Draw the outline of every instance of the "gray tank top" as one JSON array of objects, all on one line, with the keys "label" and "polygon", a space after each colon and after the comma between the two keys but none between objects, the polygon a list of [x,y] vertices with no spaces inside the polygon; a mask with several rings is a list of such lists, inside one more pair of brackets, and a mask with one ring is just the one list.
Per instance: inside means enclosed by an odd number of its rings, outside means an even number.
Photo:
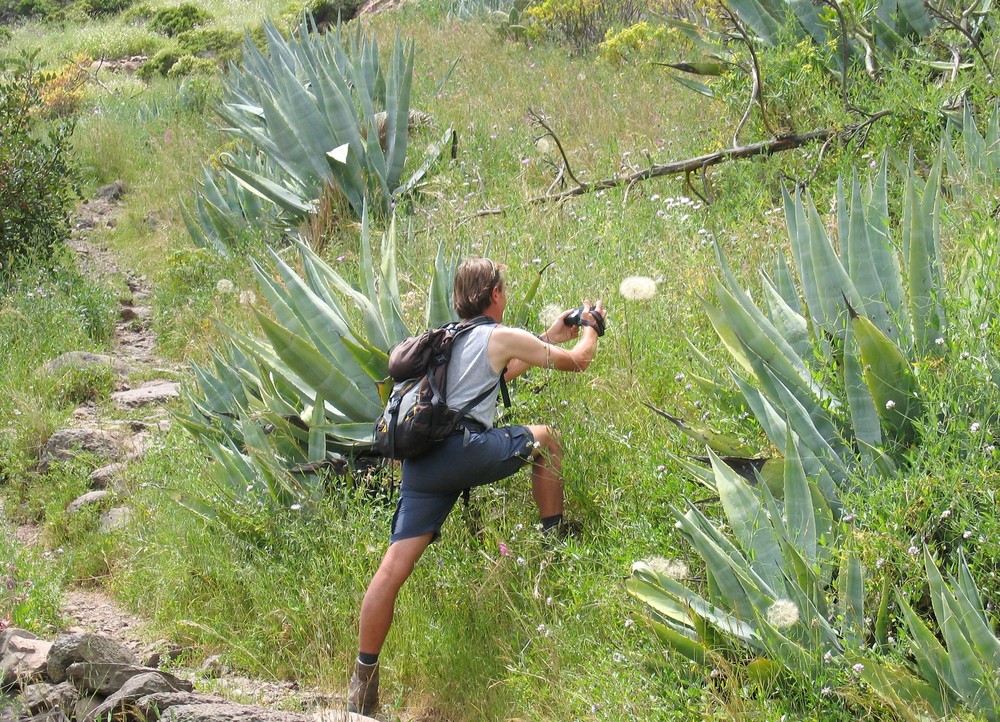
[{"label": "gray tank top", "polygon": [[[496,325],[490,324],[475,327],[457,339],[452,348],[452,355],[448,365],[446,395],[448,406],[454,409],[460,409],[490,387],[499,388],[499,374],[491,368],[487,353],[488,342]],[[497,394],[493,392],[467,413],[466,417],[481,423],[487,429],[492,428],[496,412]]]}]

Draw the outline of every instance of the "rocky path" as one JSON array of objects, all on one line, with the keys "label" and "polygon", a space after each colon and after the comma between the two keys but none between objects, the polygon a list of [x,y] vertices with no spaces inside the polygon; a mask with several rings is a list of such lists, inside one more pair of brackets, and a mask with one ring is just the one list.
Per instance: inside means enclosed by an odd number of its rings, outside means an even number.
[{"label": "rocky path", "polygon": [[[137,460],[157,434],[170,427],[170,419],[160,406],[178,396],[181,367],[156,357],[156,337],[151,325],[151,288],[146,277],[121,269],[113,253],[95,239],[95,229],[114,228],[126,189],[120,181],[100,189],[95,198],[80,204],[70,241],[82,272],[91,278],[120,288],[124,279],[129,293],[123,293],[109,357],[76,353],[48,362],[49,369],[65,365],[110,364],[118,381],[110,402],[117,408],[116,419],[97,405],[84,405],[74,411],[67,428],[55,432],[41,453],[40,469],[53,459],[65,458],[80,447],[106,457],[109,463],[91,474],[91,491],[72,503],[80,507],[124,495],[121,483],[130,462]],[[302,722],[276,710],[300,709],[309,712],[308,722],[369,719],[345,713],[342,699],[313,690],[302,690],[296,685],[237,676],[214,659],[206,660],[199,669],[191,670],[213,693],[241,703],[260,706],[258,712],[246,712],[254,722],[272,719],[287,722]],[[166,640],[149,642],[145,621],[125,609],[101,589],[65,589],[61,610],[66,623],[60,634],[97,633],[111,638],[134,652],[136,657],[155,668],[163,655],[174,655],[179,651]],[[40,528],[24,524],[16,529],[15,538],[24,545],[43,544]],[[128,518],[127,498],[122,505],[102,514],[101,526],[112,527]],[[144,377],[163,376],[132,387],[127,380],[138,372]],[[121,421],[122,411],[134,410],[141,420]],[[230,722],[229,712],[218,711],[219,719]],[[0,504],[0,521],[5,516]]]}]

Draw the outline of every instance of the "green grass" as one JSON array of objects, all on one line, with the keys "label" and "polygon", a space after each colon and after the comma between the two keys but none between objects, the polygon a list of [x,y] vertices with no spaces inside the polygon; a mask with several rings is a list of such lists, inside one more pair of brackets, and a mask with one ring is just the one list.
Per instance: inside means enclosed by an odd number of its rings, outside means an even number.
[{"label": "green grass", "polygon": [[[394,713],[465,722],[506,719],[848,719],[885,717],[860,688],[850,688],[821,706],[794,680],[771,692],[746,688],[735,670],[692,668],[665,651],[645,624],[645,612],[623,589],[633,560],[661,555],[698,565],[675,528],[672,509],[710,495],[679,472],[666,455],[702,452],[641,404],[700,415],[769,453],[764,436],[730,410],[708,405],[686,379],[697,370],[684,337],[691,336],[722,366],[726,361],[698,300],[710,294],[715,262],[710,239],[716,237],[737,274],[754,288],[757,268],[787,243],[780,197],[782,179],[807,177],[815,167],[817,147],[715,168],[695,187],[715,200],[705,207],[681,178],[663,178],[555,204],[525,206],[525,199],[544,193],[554,179],[526,111],[544,112],[581,180],[604,178],[645,164],[686,158],[730,145],[735,120],[731,106],[686,92],[654,68],[612,66],[592,58],[571,58],[561,48],[504,42],[479,24],[454,22],[430,5],[370,19],[384,39],[398,30],[415,38],[417,47],[412,104],[459,132],[459,157],[438,166],[407,210],[416,235],[400,247],[400,275],[405,290],[420,290],[437,244],[489,255],[506,264],[513,300],[549,260],[536,308],[604,298],[611,320],[594,365],[579,377],[535,371],[515,386],[513,422],[550,421],[563,433],[569,513],[585,522],[582,538],[552,548],[534,533],[535,514],[525,474],[473,494],[483,534],[472,536],[457,509],[403,590],[384,656],[384,699]],[[228,663],[250,673],[343,690],[354,653],[359,602],[385,548],[393,505],[385,497],[333,480],[325,502],[311,515],[251,516],[239,538],[189,512],[183,502],[212,491],[208,455],[177,428],[130,470],[135,514],[128,528],[108,538],[96,535],[94,514],[69,520],[60,513],[89,471],[87,460],[60,467],[44,480],[28,472],[41,445],[77,397],[32,376],[35,366],[67,349],[106,350],[115,293],[80,280],[67,268],[24,278],[4,297],[0,312],[0,344],[7,373],[0,385],[0,470],[8,495],[46,525],[47,538],[67,550],[62,564],[73,580],[99,581],[152,619],[165,636],[225,655]],[[178,82],[117,79],[89,92],[73,146],[90,190],[120,178],[130,187],[118,224],[98,234],[131,272],[146,274],[154,287],[154,324],[164,358],[203,361],[225,337],[216,320],[253,332],[253,315],[238,294],[216,290],[221,278],[248,292],[255,283],[245,259],[224,260],[191,248],[178,211],[204,164],[226,143],[209,108],[185,106]],[[945,363],[920,369],[938,419],[928,420],[924,445],[905,474],[850,497],[867,567],[917,589],[923,576],[908,547],[927,541],[943,551],[964,543],[987,599],[996,599],[995,453],[996,391],[983,349],[997,347],[989,313],[997,301],[993,275],[967,274],[984,299],[953,330]],[[896,103],[900,117],[875,128],[867,148],[830,154],[812,187],[820,208],[827,210],[836,173],[865,165],[889,146],[901,154],[909,137],[927,151],[942,91],[921,88],[915,70],[893,76],[870,107]],[[43,60],[55,62],[74,53],[156,49],[159,39],[112,21],[54,35],[30,26],[18,29],[7,50],[44,43]],[[990,219],[997,190],[959,199],[943,219],[950,268],[956,268]],[[831,119],[817,110],[832,97],[796,75],[782,91],[783,102],[815,103],[808,118]],[[325,254],[347,273],[356,266],[354,224],[334,230]],[[282,8],[215,2],[203,6],[228,28]],[[640,273],[658,280],[658,295],[645,303],[628,302],[617,293],[622,278]],[[24,606],[35,627],[51,623],[54,588]],[[53,571],[29,556],[16,559],[19,579],[45,580]],[[437,132],[415,138],[411,164]],[[17,548],[0,533],[0,558]],[[542,331],[534,308],[527,326]],[[98,378],[81,386],[103,390]]]}]

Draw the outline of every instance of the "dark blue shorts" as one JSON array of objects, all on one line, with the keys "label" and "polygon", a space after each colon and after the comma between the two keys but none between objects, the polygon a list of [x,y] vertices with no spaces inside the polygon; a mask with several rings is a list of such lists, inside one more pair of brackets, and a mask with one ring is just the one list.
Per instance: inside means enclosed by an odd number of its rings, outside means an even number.
[{"label": "dark blue shorts", "polygon": [[390,543],[434,532],[434,540],[438,537],[441,527],[463,490],[496,482],[513,474],[530,461],[535,442],[530,430],[522,425],[490,429],[484,432],[455,433],[432,452],[415,459],[405,460],[402,465],[402,483],[391,530]]}]

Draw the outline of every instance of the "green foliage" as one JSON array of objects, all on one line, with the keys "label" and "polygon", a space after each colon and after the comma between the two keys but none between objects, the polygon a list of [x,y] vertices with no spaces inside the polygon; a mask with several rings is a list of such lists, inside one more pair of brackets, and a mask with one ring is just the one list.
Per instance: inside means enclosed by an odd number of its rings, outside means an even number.
[{"label": "green foliage", "polygon": [[160,50],[142,65],[137,72],[137,75],[144,80],[148,81],[156,76],[167,76],[173,66],[177,63],[181,56],[180,52],[175,45]]},{"label": "green foliage", "polygon": [[62,5],[54,0],[0,0],[0,24],[10,24],[23,19],[44,19],[59,10]]},{"label": "green foliage", "polygon": [[76,171],[67,152],[73,122],[59,119],[45,126],[39,118],[45,77],[32,68],[31,59],[26,59],[15,67],[11,73],[0,77],[0,277],[9,274],[14,266],[32,257],[45,258],[51,255],[56,244],[69,235],[69,205],[75,194]]},{"label": "green foliage", "polygon": [[[276,253],[271,255],[283,285],[278,284],[259,264],[255,264],[260,290],[270,304],[274,318],[256,313],[265,336],[259,339],[230,331],[231,343],[214,357],[214,368],[194,366],[198,388],[187,395],[190,412],[179,419],[213,454],[218,484],[231,486],[233,502],[288,508],[289,504],[314,505],[323,495],[325,470],[345,471],[342,453],[363,453],[371,444],[372,427],[387,398],[388,350],[411,332],[404,321],[396,269],[396,234],[394,222],[383,238],[380,267],[374,266],[367,216],[363,218],[360,243],[362,283],[354,286],[301,242],[297,244],[303,271],[299,273]],[[435,325],[453,318],[448,298],[455,267],[439,253],[427,293],[427,324]],[[237,522],[215,504],[208,501],[192,508],[230,527]]]},{"label": "green foliage", "polygon": [[176,38],[182,53],[200,58],[217,58],[221,66],[230,61],[237,61],[244,36],[239,32],[217,28],[200,28],[181,33]]},{"label": "green foliage", "polygon": [[86,12],[89,17],[104,17],[121,13],[129,9],[135,0],[82,0],[86,6]]},{"label": "green foliage", "polygon": [[186,111],[193,114],[203,113],[212,103],[217,102],[220,88],[214,78],[202,76],[186,77],[179,86],[177,95],[180,106]]},{"label": "green foliage", "polygon": [[651,24],[646,19],[617,31],[609,30],[598,48],[602,57],[611,62],[621,62],[643,60],[645,61],[659,59],[680,35],[664,24]]},{"label": "green foliage", "polygon": [[4,561],[0,568],[0,630],[11,625],[41,634],[60,622],[60,609],[63,569],[53,560],[49,560],[18,542],[6,528],[0,531],[0,556]]},{"label": "green foliage", "polygon": [[55,401],[59,404],[65,406],[99,402],[108,398],[114,389],[114,375],[110,366],[101,366],[93,365],[83,368],[69,367],[54,380],[55,386]]},{"label": "green foliage", "polygon": [[210,14],[198,6],[190,3],[183,3],[176,6],[161,8],[155,12],[149,22],[150,30],[172,37],[180,35],[208,22],[212,19]]},{"label": "green foliage", "polygon": [[217,61],[211,58],[200,58],[189,55],[182,55],[177,60],[170,68],[167,72],[167,77],[172,78],[179,78],[194,75],[211,75],[218,71],[218,65]]},{"label": "green foliage", "polygon": [[645,5],[634,0],[544,0],[527,8],[523,14],[531,37],[550,39],[567,45],[579,54],[588,51],[603,41],[611,30],[633,26],[645,14]]}]

